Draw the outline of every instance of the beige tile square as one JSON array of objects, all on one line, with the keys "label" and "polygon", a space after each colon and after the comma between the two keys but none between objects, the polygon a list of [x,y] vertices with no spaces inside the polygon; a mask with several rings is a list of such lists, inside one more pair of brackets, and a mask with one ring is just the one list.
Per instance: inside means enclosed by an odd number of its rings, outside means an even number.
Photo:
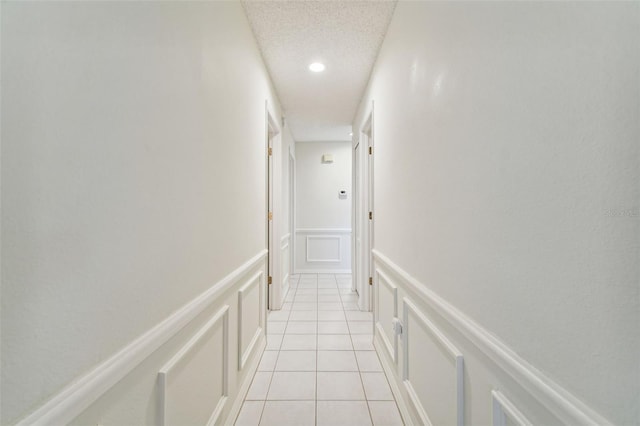
[{"label": "beige tile square", "polygon": [[310,311],[291,311],[291,315],[289,319],[291,321],[316,321],[318,317],[318,314],[316,310],[312,310]]},{"label": "beige tile square", "polygon": [[274,372],[269,389],[267,397],[268,400],[314,400],[316,395],[316,372]]},{"label": "beige tile square", "polygon": [[366,350],[367,351],[374,351],[375,349],[373,345],[373,335],[360,335],[352,334],[351,337],[354,349],[358,351]]},{"label": "beige tile square", "polygon": [[349,330],[345,321],[323,321],[318,323],[318,327],[317,330],[318,334],[349,334]]},{"label": "beige tile square", "polygon": [[291,351],[281,350],[279,355],[275,369],[275,371],[316,371],[316,351],[307,351],[299,350]]},{"label": "beige tile square", "polygon": [[317,371],[358,371],[358,367],[355,356],[354,351],[343,351],[317,351]]},{"label": "beige tile square", "polygon": [[275,334],[284,334],[285,329],[287,325],[287,322],[268,322],[267,325],[267,333],[268,335]]},{"label": "beige tile square", "polygon": [[[373,335],[373,323],[368,321],[348,321],[349,331],[350,329],[351,334],[364,334]],[[345,311],[346,314],[350,311]]]},{"label": "beige tile square", "polygon": [[364,400],[365,397],[359,372],[318,372],[317,375],[318,384],[317,389],[317,400]]},{"label": "beige tile square", "polygon": [[345,320],[345,316],[344,312],[340,311],[320,311],[318,312],[317,313],[317,320],[320,321],[343,321]]},{"label": "beige tile square", "polygon": [[306,335],[286,334],[282,342],[281,350],[316,350],[316,335]]},{"label": "beige tile square", "polygon": [[353,348],[350,337],[349,335],[317,335],[317,346],[318,350],[353,350]]},{"label": "beige tile square", "polygon": [[315,426],[315,401],[266,401],[262,415],[260,426]]},{"label": "beige tile square", "polygon": [[384,373],[372,372],[361,372],[361,377],[364,387],[365,393],[367,400],[394,400],[394,398],[386,377]]},{"label": "beige tile square", "polygon": [[337,295],[321,295],[317,296],[317,301],[320,303],[339,303],[341,302],[341,298]]},{"label": "beige tile square", "polygon": [[342,303],[338,302],[318,302],[317,307],[318,311],[342,311],[343,309]]},{"label": "beige tile square", "polygon": [[373,320],[373,316],[372,312],[358,311],[352,311],[345,313],[345,314],[348,321],[367,321],[372,322]]},{"label": "beige tile square", "polygon": [[285,334],[317,334],[317,322],[313,321],[289,321],[286,329]]},{"label": "beige tile square", "polygon": [[356,356],[359,368],[362,372],[366,371],[371,372],[382,372],[383,370],[377,355],[376,351],[356,351]]},{"label": "beige tile square", "polygon": [[267,335],[267,341],[266,350],[275,350],[275,351],[279,350],[283,339],[283,335]]},{"label": "beige tile square", "polygon": [[368,404],[374,426],[400,426],[404,425],[402,418],[399,412],[395,401],[369,401]]},{"label": "beige tile square", "polygon": [[291,310],[294,311],[313,311],[318,310],[318,304],[315,302],[302,302],[294,301]]},{"label": "beige tile square", "polygon": [[366,401],[318,401],[317,406],[317,426],[366,426],[372,424]]}]

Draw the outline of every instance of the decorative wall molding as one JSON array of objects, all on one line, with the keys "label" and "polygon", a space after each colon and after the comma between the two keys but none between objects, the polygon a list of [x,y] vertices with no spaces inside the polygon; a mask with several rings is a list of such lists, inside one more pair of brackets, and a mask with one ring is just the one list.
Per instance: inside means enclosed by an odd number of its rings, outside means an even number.
[{"label": "decorative wall molding", "polygon": [[299,269],[295,270],[295,274],[318,274],[322,273],[341,274],[350,274],[352,270],[348,269],[317,269],[297,268]]},{"label": "decorative wall molding", "polygon": [[281,243],[281,249],[285,250],[284,249],[289,246],[289,243],[291,235],[292,234],[288,233],[282,236],[280,241]]},{"label": "decorative wall molding", "polygon": [[[158,374],[159,378],[159,387],[161,403],[160,411],[161,415],[160,422],[161,426],[167,426],[176,422],[170,421],[169,416],[170,407],[173,402],[170,397],[169,382],[170,376],[175,368],[186,362],[185,359],[193,350],[207,343],[205,338],[213,328],[221,321],[223,331],[221,353],[222,351],[222,366],[216,366],[221,368],[222,372],[221,377],[221,385],[222,395],[215,405],[214,409],[211,413],[208,420],[207,425],[215,425],[228,399],[228,367],[229,337],[229,306],[225,305],[192,337],[174,357],[161,368]],[[206,409],[211,406],[208,405],[204,407]],[[184,364],[182,368],[187,368]]]},{"label": "decorative wall molding", "polygon": [[267,250],[261,250],[259,253],[200,295],[174,313],[92,370],[87,374],[74,381],[30,414],[21,420],[17,425],[48,424],[67,424],[85,410],[102,395],[121,380],[143,361],[184,327],[234,285],[245,274],[264,263]]},{"label": "decorative wall molding", "polygon": [[294,231],[298,234],[351,234],[352,231],[351,228],[299,228]]},{"label": "decorative wall molding", "polygon": [[403,379],[412,403],[420,415],[425,423],[432,423],[429,419],[428,415],[417,395],[410,381],[410,352],[409,330],[411,326],[410,317],[412,316],[422,324],[425,329],[429,331],[437,344],[448,356],[452,358],[455,365],[455,373],[456,381],[455,385],[456,401],[456,422],[457,426],[464,426],[464,356],[433,323],[426,315],[422,312],[407,298],[403,298],[403,341],[404,345],[403,349],[404,357]]},{"label": "decorative wall molding", "polygon": [[[341,237],[338,235],[308,235],[306,238],[306,259],[307,263],[326,262],[342,262],[341,245]],[[337,241],[337,258],[312,258],[310,255],[310,248],[312,240],[333,240]]]},{"label": "decorative wall molding", "polygon": [[[503,393],[497,390],[491,391],[492,397],[492,402],[493,406],[492,415],[493,416],[492,423],[493,426],[506,426],[514,423],[520,426],[532,426],[532,424],[516,407]],[[508,418],[510,422],[506,422]]]},{"label": "decorative wall molding", "polygon": [[296,262],[291,266],[295,274],[304,273],[351,273],[351,228],[298,228],[295,232],[295,236],[292,236],[290,247],[295,246],[294,261]]},{"label": "decorative wall molding", "polygon": [[499,366],[502,371],[508,375],[542,405],[565,424],[600,425],[610,425],[609,421],[604,418],[577,398],[523,359],[490,333],[399,267],[376,249],[372,250],[376,267],[382,268],[398,278],[398,282],[415,294],[421,302],[425,304],[458,331],[471,343]]},{"label": "decorative wall molding", "polygon": [[[264,273],[261,271],[252,276],[243,287],[238,290],[238,356],[238,370],[243,370],[247,361],[254,351],[257,343],[265,328],[263,311],[264,301]],[[243,326],[245,322],[246,312],[255,312],[258,311],[258,325],[251,339],[246,348],[243,347]],[[259,293],[258,302],[258,306],[252,306],[245,308],[245,303],[246,295],[257,285]]]},{"label": "decorative wall molding", "polygon": [[[380,285],[384,285],[392,294],[393,312],[393,317],[398,318],[398,287],[390,280],[388,276],[376,269],[377,281],[379,285],[375,286],[375,302],[377,306],[374,310],[374,315],[379,315],[380,309],[380,304],[382,299],[380,295]],[[387,333],[377,317],[376,318],[376,328],[380,334],[383,343],[389,355],[396,365],[398,362],[398,335],[394,333],[393,336],[393,343],[390,342]]]}]

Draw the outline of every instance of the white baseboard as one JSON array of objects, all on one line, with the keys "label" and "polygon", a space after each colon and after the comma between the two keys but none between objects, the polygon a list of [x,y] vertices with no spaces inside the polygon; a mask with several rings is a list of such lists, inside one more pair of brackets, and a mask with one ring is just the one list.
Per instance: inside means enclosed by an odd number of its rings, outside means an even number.
[{"label": "white baseboard", "polygon": [[[408,407],[398,385],[398,378],[396,377],[394,367],[385,356],[379,356],[380,361],[391,388],[393,394],[395,399],[401,416],[405,425],[412,425],[411,416]],[[381,353],[386,350],[384,342],[383,343],[379,336],[376,332],[373,343],[377,353]]]},{"label": "white baseboard", "polygon": [[257,370],[262,355],[266,346],[266,336],[263,334],[257,345],[257,349],[250,363],[246,365],[246,373],[245,378],[239,387],[238,393],[232,405],[229,413],[224,423],[225,425],[234,423],[241,409],[242,405],[250,387],[254,375]]},{"label": "white baseboard", "polygon": [[297,269],[294,271],[294,275],[303,274],[323,274],[321,273],[330,274],[350,274],[352,273],[350,269]]}]

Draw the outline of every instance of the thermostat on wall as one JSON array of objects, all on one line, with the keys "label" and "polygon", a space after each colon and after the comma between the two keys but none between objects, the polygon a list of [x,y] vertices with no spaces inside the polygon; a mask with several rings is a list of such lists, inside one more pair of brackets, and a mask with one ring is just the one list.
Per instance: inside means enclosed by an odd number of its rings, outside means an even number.
[{"label": "thermostat on wall", "polygon": [[322,162],[325,163],[332,163],[333,161],[333,155],[329,154],[324,154],[322,157]]}]

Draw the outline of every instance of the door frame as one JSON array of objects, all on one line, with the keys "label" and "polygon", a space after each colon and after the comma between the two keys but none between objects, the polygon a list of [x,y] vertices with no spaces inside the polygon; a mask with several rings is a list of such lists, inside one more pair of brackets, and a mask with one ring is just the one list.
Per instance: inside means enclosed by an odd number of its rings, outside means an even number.
[{"label": "door frame", "polygon": [[289,148],[289,153],[288,157],[289,163],[289,209],[289,226],[290,224],[289,232],[290,236],[289,239],[290,255],[289,272],[290,276],[294,274],[296,246],[296,236],[295,232],[296,226],[296,161],[294,151],[294,143],[293,141]]},{"label": "door frame", "polygon": [[[267,310],[280,309],[281,289],[281,283],[279,266],[280,258],[280,242],[278,228],[278,217],[279,213],[276,193],[277,183],[277,169],[279,162],[276,161],[280,145],[280,138],[281,132],[275,112],[271,111],[268,101],[265,101],[265,133],[266,147],[265,151],[266,163],[266,210],[265,214],[266,224],[266,246],[267,252],[266,275],[266,306]],[[268,283],[271,278],[271,284]]]},{"label": "door frame", "polygon": [[[354,255],[355,287],[358,291],[358,305],[361,311],[371,311],[373,307],[373,289],[374,281],[372,251],[374,247],[374,206],[373,202],[374,186],[374,106],[372,101],[370,108],[364,116],[364,121],[358,132],[358,140],[354,142],[353,155],[359,163],[358,172],[359,176],[355,176],[355,164],[354,168],[354,185],[358,185],[357,194],[354,198],[353,218],[354,226],[354,248],[360,236],[360,251]],[[360,217],[355,217],[358,211]],[[371,220],[368,213],[371,212]],[[357,147],[360,152],[356,153]],[[359,203],[357,207],[354,203]]]}]

